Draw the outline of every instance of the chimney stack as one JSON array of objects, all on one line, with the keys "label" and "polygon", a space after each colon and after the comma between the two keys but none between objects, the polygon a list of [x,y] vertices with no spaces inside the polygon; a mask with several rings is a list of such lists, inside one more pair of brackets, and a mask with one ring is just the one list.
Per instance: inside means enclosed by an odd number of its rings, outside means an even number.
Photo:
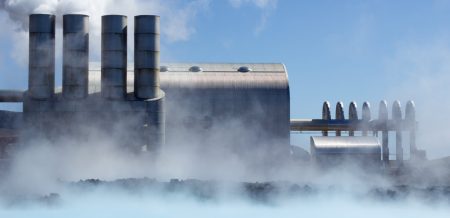
[{"label": "chimney stack", "polygon": [[31,98],[37,100],[46,100],[53,97],[55,89],[55,37],[55,16],[48,14],[32,14],[29,18],[29,72],[28,93]]},{"label": "chimney stack", "polygon": [[88,94],[89,46],[89,17],[86,15],[71,14],[63,16],[63,88],[62,92],[64,98],[69,100],[74,99],[80,99],[85,98]]},{"label": "chimney stack", "polygon": [[127,87],[126,81],[127,67],[127,17],[120,15],[106,15],[102,17],[102,23],[101,62],[101,92],[103,97],[109,99],[125,99]]},{"label": "chimney stack", "polygon": [[145,99],[151,99],[159,97],[160,87],[159,83],[160,47],[160,17],[153,15],[142,15],[138,16],[135,16],[134,43],[134,72],[135,76],[134,85],[134,90],[136,98]]}]

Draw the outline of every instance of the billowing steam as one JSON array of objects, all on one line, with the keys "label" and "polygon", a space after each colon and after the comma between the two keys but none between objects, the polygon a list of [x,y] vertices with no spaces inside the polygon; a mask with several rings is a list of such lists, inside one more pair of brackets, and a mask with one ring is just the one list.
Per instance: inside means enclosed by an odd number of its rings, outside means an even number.
[{"label": "billowing steam", "polygon": [[450,155],[450,145],[449,147],[450,136],[448,130],[450,104],[447,95],[450,82],[450,67],[449,63],[450,59],[450,42],[447,40],[448,36],[433,37],[425,43],[419,43],[406,41],[399,46],[386,64],[386,74],[392,75],[394,81],[398,81],[398,83],[389,87],[389,95],[390,99],[399,98],[405,101],[412,98],[416,103],[417,107],[417,119],[419,123],[418,147],[419,146],[427,150],[428,156],[431,159],[446,157]]},{"label": "billowing steam", "polygon": [[[27,63],[27,45],[28,15],[34,13],[49,13],[57,16],[57,25],[61,32],[62,15],[71,13],[74,14],[85,14],[90,16],[90,60],[100,60],[101,16],[107,14],[119,14],[129,16],[128,27],[129,34],[133,34],[133,16],[143,14],[156,14],[161,16],[164,27],[162,30],[163,37],[170,42],[187,40],[196,31],[192,24],[195,17],[198,12],[205,9],[208,5],[209,0],[198,0],[187,2],[155,0],[132,0],[128,1],[112,0],[102,0],[96,1],[80,0],[3,0],[0,2],[1,11],[6,12],[7,16],[15,23],[15,31],[11,31],[12,37],[16,42],[14,52],[16,57],[22,65]],[[61,35],[59,31],[57,39],[57,52],[61,52]],[[133,37],[129,37],[129,44],[128,48],[133,48]],[[6,23],[7,27],[12,25]],[[127,52],[131,55],[134,52]],[[57,54],[56,57],[62,56]]]},{"label": "billowing steam", "polygon": [[[248,130],[248,124],[238,120],[227,120],[204,135],[191,136],[192,131],[180,131],[179,138],[173,139],[156,154],[151,153],[139,154],[126,150],[122,144],[111,137],[112,133],[96,128],[84,127],[82,139],[62,136],[56,139],[31,141],[33,145],[16,150],[8,171],[0,173],[0,217],[147,217],[151,216],[224,217],[317,217],[380,217],[447,217],[450,211],[448,205],[450,201],[448,185],[450,178],[439,178],[435,181],[421,181],[424,172],[394,171],[399,177],[390,177],[379,171],[362,169],[353,164],[336,167],[330,170],[318,170],[305,161],[284,156],[277,162],[268,161],[260,164],[261,159],[248,159],[251,155],[242,157],[227,146],[239,139],[228,137],[243,134],[255,134]],[[208,6],[208,0],[197,0],[182,4],[175,1],[149,0],[116,1],[112,0],[91,1],[77,0],[70,1],[6,0],[0,2],[1,9],[17,24],[16,38],[21,57],[27,50],[27,39],[28,13],[51,13],[57,15],[59,24],[63,13],[82,13],[90,15],[91,59],[98,60],[100,53],[100,19],[103,14],[124,14],[129,16],[129,34],[134,30],[130,18],[138,14],[159,14],[162,18],[162,32],[169,41],[187,40],[195,30],[189,23],[194,19],[197,12]],[[130,131],[126,122],[117,120],[112,128],[114,134]],[[237,7],[244,2],[253,2],[262,8],[274,1],[234,1]],[[189,137],[201,138],[208,147],[202,147]],[[178,114],[196,113],[180,105]],[[259,151],[247,149],[256,157],[265,157]],[[57,52],[61,52],[61,40],[57,46]],[[435,173],[439,174],[444,170],[439,167]],[[188,180],[183,183],[173,179]],[[131,41],[127,48],[134,48]],[[259,111],[251,107],[249,111]],[[207,182],[199,182],[193,178]],[[406,180],[400,180],[405,175]]]}]

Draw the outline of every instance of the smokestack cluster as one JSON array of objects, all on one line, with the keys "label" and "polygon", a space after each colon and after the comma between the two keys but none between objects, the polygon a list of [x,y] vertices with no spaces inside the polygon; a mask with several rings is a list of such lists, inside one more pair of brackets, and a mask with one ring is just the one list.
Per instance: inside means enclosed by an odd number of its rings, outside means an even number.
[{"label": "smokestack cluster", "polygon": [[160,88],[159,81],[160,39],[159,16],[149,15],[135,16],[135,65],[134,96],[127,96],[127,17],[122,15],[108,15],[102,16],[102,27],[101,98],[96,95],[89,95],[89,16],[79,14],[68,14],[63,16],[63,80],[62,95],[55,96],[55,16],[47,14],[35,14],[30,16],[30,39],[29,86],[28,97],[24,101],[25,121],[37,131],[52,132],[46,129],[61,129],[57,126],[62,123],[70,123],[74,128],[86,124],[92,125],[97,120],[101,123],[108,116],[132,120],[129,129],[136,128],[143,131],[144,144],[149,148],[157,148],[164,144],[165,130],[164,93]]},{"label": "smokestack cluster", "polygon": [[[82,99],[88,97],[89,51],[89,16],[80,14],[69,14],[63,16],[63,85],[62,94],[64,99],[71,100]],[[36,100],[47,100],[53,97],[55,90],[54,74],[55,62],[55,16],[47,14],[32,14],[30,18],[30,43],[29,48],[30,52],[29,63],[29,96]],[[125,99],[126,93],[127,47],[127,17],[120,15],[104,15],[102,19],[102,65],[101,94],[105,99],[116,100]],[[149,15],[135,16],[135,28],[134,32],[135,45],[134,49],[135,59],[135,78],[134,83],[135,97],[139,99],[154,99],[160,96],[159,74],[160,48],[160,33],[159,16]]]}]

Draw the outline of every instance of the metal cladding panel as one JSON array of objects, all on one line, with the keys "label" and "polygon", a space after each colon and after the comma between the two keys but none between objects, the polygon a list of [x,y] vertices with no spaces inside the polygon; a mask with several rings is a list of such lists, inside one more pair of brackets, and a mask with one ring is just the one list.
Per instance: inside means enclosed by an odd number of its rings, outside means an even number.
[{"label": "metal cladding panel", "polygon": [[159,23],[160,17],[156,15],[137,15],[139,16],[135,16],[135,29],[137,33],[160,33],[160,21]]},{"label": "metal cladding panel", "polygon": [[[280,97],[288,97],[289,86],[287,73],[283,64],[198,64],[206,69],[202,72],[189,72],[188,68],[194,64],[161,64],[170,68],[169,72],[160,73],[160,85],[163,90],[168,90],[183,89],[187,90],[191,89],[196,90],[203,89],[218,90],[222,90],[226,89],[231,90],[265,90],[272,94],[276,90],[280,91]],[[90,67],[89,77],[90,93],[96,93],[100,85],[101,75],[101,68],[99,64],[93,63]],[[134,79],[135,81],[134,69],[129,67],[127,70],[127,92],[130,93],[134,92]],[[237,69],[243,65],[249,66],[255,69],[251,72],[245,73],[238,72]],[[140,82],[144,84],[156,83],[152,80],[147,79]],[[288,101],[289,99],[283,100]]]},{"label": "metal cladding panel", "polygon": [[127,17],[119,15],[107,15],[102,17],[102,46],[101,81],[101,92],[103,97],[110,99],[124,99],[126,95],[126,81],[127,59]]},{"label": "metal cladding panel", "polygon": [[127,29],[127,16],[121,15],[106,15],[102,16],[102,33],[113,33],[124,34],[124,30],[125,32]]},{"label": "metal cladding panel", "polygon": [[135,58],[134,67],[135,74],[134,87],[134,93],[136,98],[147,99],[155,98],[159,96],[159,74],[160,68],[159,64],[160,60],[160,27],[159,16],[147,15],[143,15],[139,16],[135,16],[134,42],[134,60]]},{"label": "metal cladding panel", "polygon": [[320,154],[372,154],[381,155],[381,145],[376,137],[368,136],[355,136],[347,137],[339,136],[341,137],[323,136],[318,136],[316,137],[311,137],[311,148],[314,154]]},{"label": "metal cladding panel", "polygon": [[[223,140],[229,142],[231,137],[239,143],[245,142],[249,145],[259,145],[266,143],[280,145],[289,145],[289,134],[290,104],[288,76],[283,64],[256,64],[252,63],[214,64],[208,63],[180,64],[161,64],[168,68],[168,72],[160,72],[161,89],[166,93],[166,111],[167,135],[176,134],[180,131],[189,131],[188,137],[197,137],[201,135],[205,138],[216,130],[222,128],[222,133],[229,139]],[[100,66],[91,63],[90,80],[90,89],[93,93],[98,91],[100,76]],[[129,67],[127,77],[127,92],[131,95],[134,91],[134,69]],[[228,126],[232,126],[237,123],[239,128],[245,127],[244,131],[237,132],[231,131],[223,131]],[[189,68],[195,65],[203,67],[203,72],[190,72]],[[249,72],[238,72],[240,66],[247,66],[253,70]],[[167,136],[168,142],[178,137]],[[153,81],[146,78],[148,84]],[[204,135],[197,133],[207,131]]]},{"label": "metal cladding panel", "polygon": [[165,122],[165,107],[164,109],[165,104],[164,91],[159,95],[162,97],[156,99],[146,100],[146,106],[147,114],[145,122],[146,126],[145,131],[147,132],[146,137],[147,135],[147,149],[158,151],[165,143],[165,131],[166,127]]},{"label": "metal cladding panel", "polygon": [[55,31],[55,25],[51,25],[55,23],[55,17],[54,15],[46,14],[31,14],[29,18],[30,18],[29,23],[29,32],[32,33],[54,33]]},{"label": "metal cladding panel", "polygon": [[166,73],[161,78],[161,85],[167,87],[172,88],[213,89],[265,89],[269,90],[274,89],[287,89],[287,84],[286,79],[279,75],[271,73],[262,73],[257,75],[253,74],[242,74],[244,75],[214,72],[212,73]]},{"label": "metal cladding panel", "polygon": [[[192,64],[165,64],[169,71],[161,73],[161,87],[166,92],[167,112],[167,125],[168,143],[173,138],[168,135],[181,131],[192,133],[187,135],[194,137],[204,137],[203,143],[208,144],[208,138],[211,134],[211,141],[217,139],[226,145],[238,146],[240,151],[248,149],[261,148],[268,146],[276,146],[267,150],[275,151],[279,148],[286,148],[289,144],[289,128],[290,108],[289,87],[287,74],[282,64],[209,64],[196,63]],[[198,66],[202,68],[203,72],[190,72],[189,67]],[[247,66],[253,70],[249,72],[239,72],[238,69],[242,66]],[[216,130],[221,134],[214,135]],[[204,131],[207,135],[199,134]]]},{"label": "metal cladding panel", "polygon": [[85,15],[68,14],[63,16],[63,96],[67,99],[78,99],[85,98],[88,94],[88,79],[89,57],[89,23],[89,17]]},{"label": "metal cladding panel", "polygon": [[55,89],[55,81],[54,83],[55,70],[55,16],[47,14],[33,14],[29,16],[30,21],[29,34],[29,74],[28,91],[31,98],[39,100],[46,100],[53,97]]}]

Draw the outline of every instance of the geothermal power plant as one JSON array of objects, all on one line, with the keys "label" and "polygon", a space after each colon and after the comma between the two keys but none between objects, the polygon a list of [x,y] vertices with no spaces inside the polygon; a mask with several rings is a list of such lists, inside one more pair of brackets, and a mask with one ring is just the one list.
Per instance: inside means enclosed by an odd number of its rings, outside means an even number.
[{"label": "geothermal power plant", "polygon": [[[374,110],[367,101],[363,103],[360,110],[354,101],[347,106],[338,101],[335,107],[328,102],[323,103],[322,117],[315,119],[297,119],[290,117],[290,94],[287,67],[278,63],[160,63],[160,24],[160,17],[152,15],[135,16],[132,20],[128,17],[119,15],[107,15],[102,17],[101,38],[101,63],[89,63],[89,16],[69,13],[62,17],[63,35],[55,35],[55,19],[62,19],[49,14],[32,14],[29,18],[29,65],[27,90],[0,90],[0,102],[23,102],[23,112],[0,111],[0,159],[8,162],[17,147],[28,146],[39,140],[56,140],[60,137],[82,139],[92,129],[109,135],[125,149],[138,153],[157,154],[164,146],[185,143],[195,144],[199,147],[218,146],[226,147],[237,154],[256,163],[264,163],[299,156],[299,151],[289,144],[291,132],[314,131],[321,134],[310,138],[310,151],[301,153],[303,160],[329,166],[348,159],[383,168],[399,167],[404,162],[404,149],[410,152],[409,159],[425,159],[425,152],[416,146],[416,131],[415,106],[412,101],[406,103],[404,111],[397,100],[391,105],[383,100]],[[62,71],[62,87],[55,87],[55,39],[62,37],[63,42]],[[129,37],[134,37],[134,63],[127,63],[127,46]],[[134,23],[134,36],[129,36],[127,27],[130,22]],[[395,151],[389,151],[389,141],[395,142]],[[405,131],[410,138],[401,140]]]}]

